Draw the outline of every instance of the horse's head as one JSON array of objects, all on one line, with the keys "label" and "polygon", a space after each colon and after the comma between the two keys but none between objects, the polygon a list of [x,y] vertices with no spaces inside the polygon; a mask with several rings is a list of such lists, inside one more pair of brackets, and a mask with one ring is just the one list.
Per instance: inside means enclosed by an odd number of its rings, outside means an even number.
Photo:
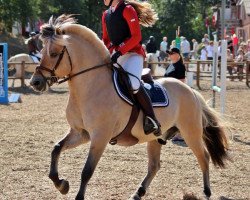
[{"label": "horse's head", "polygon": [[93,63],[103,63],[104,58],[108,59],[109,55],[105,47],[95,33],[89,29],[83,26],[76,24],[76,20],[70,15],[62,15],[56,19],[50,18],[49,22],[42,27],[40,37],[43,42],[42,57],[40,64],[36,69],[30,81],[30,85],[37,91],[43,91],[55,83],[58,83],[58,80],[65,77],[71,77],[72,74],[79,72],[79,67],[90,66],[95,64]]}]

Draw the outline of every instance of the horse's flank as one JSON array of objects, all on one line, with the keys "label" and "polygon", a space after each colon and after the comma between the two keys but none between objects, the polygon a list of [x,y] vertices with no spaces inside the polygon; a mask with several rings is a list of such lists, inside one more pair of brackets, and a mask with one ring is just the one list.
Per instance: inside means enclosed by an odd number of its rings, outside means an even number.
[{"label": "horse's flank", "polygon": [[[34,63],[33,59],[30,56],[30,55],[23,53],[19,54],[18,54],[9,58],[8,63],[15,62],[21,63],[19,64],[13,64],[9,65],[9,69],[12,70],[12,69],[16,69],[16,73],[15,73],[14,77],[19,78],[21,78],[22,74],[21,73],[21,64],[24,60],[25,63]],[[25,65],[24,71],[25,70],[27,72],[32,72],[32,74],[35,70],[35,67],[31,65]]]}]

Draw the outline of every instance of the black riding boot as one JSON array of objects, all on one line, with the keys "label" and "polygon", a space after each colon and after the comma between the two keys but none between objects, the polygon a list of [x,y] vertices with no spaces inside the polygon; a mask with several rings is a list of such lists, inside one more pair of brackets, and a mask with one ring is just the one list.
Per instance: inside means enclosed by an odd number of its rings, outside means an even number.
[{"label": "black riding boot", "polygon": [[155,116],[150,98],[146,92],[143,86],[140,86],[139,91],[135,94],[134,95],[137,101],[140,105],[145,115],[144,122],[144,131],[146,135],[151,133],[153,132],[155,136],[159,136],[161,135],[161,131],[160,127],[161,127],[160,123],[158,121]]}]

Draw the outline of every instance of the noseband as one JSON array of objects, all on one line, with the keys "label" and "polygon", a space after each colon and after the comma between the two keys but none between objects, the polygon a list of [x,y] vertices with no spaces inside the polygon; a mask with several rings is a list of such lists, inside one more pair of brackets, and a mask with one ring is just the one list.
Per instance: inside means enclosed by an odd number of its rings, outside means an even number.
[{"label": "noseband", "polygon": [[[59,65],[64,55],[65,51],[67,52],[69,61],[70,62],[71,72],[73,67],[72,64],[71,58],[69,53],[65,45],[62,50],[56,63],[56,64],[52,70],[48,68],[41,65],[40,65],[36,67],[36,71],[42,76],[49,86],[51,86],[55,83],[60,84],[69,80],[76,76],[97,68],[109,65],[113,66],[112,65],[111,63],[107,63],[94,66],[81,71],[75,74],[71,75],[70,74],[64,78],[60,80],[59,79],[55,74],[55,72]],[[51,76],[50,77],[46,77],[43,75],[42,70],[49,72],[50,72]]]},{"label": "noseband", "polygon": [[[70,64],[71,70],[72,72],[72,63],[71,58],[67,49],[66,46],[64,46],[60,54],[59,53],[59,57],[53,69],[50,69],[41,65],[37,66],[36,69],[37,72],[42,75],[42,76],[46,81],[49,86],[53,85],[53,84],[58,82],[58,78],[55,74],[55,72],[59,65],[64,55],[65,51],[67,52]],[[41,71],[42,70],[49,72],[50,72],[51,76],[49,77],[45,77]]]}]

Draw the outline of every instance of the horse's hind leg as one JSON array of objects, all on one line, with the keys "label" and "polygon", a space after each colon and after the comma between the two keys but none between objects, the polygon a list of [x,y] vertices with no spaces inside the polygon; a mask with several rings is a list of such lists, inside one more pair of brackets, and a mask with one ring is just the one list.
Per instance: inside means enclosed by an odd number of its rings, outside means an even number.
[{"label": "horse's hind leg", "polygon": [[54,183],[55,187],[63,194],[64,194],[68,193],[69,187],[69,182],[63,179],[59,179],[58,174],[58,163],[59,157],[61,152],[67,149],[70,149],[79,146],[80,144],[87,143],[89,140],[89,134],[85,131],[83,129],[82,133],[80,133],[72,129],[70,129],[69,133],[58,143],[55,145],[53,150],[51,154],[51,163],[49,177]]},{"label": "horse's hind leg", "polygon": [[210,185],[209,174],[209,158],[210,158],[208,153],[204,146],[202,138],[203,130],[203,129],[199,123],[197,119],[196,123],[190,125],[190,123],[185,123],[185,129],[184,126],[180,127],[180,131],[185,141],[190,148],[193,152],[197,159],[203,174],[204,194],[208,197],[212,196],[211,195]]},{"label": "horse's hind leg", "polygon": [[144,196],[146,192],[146,190],[149,186],[151,182],[160,168],[160,161],[161,145],[156,141],[150,141],[152,142],[148,142],[147,146],[148,160],[148,170],[147,174],[137,190],[131,197],[130,199],[133,200],[140,200],[142,196]]}]

